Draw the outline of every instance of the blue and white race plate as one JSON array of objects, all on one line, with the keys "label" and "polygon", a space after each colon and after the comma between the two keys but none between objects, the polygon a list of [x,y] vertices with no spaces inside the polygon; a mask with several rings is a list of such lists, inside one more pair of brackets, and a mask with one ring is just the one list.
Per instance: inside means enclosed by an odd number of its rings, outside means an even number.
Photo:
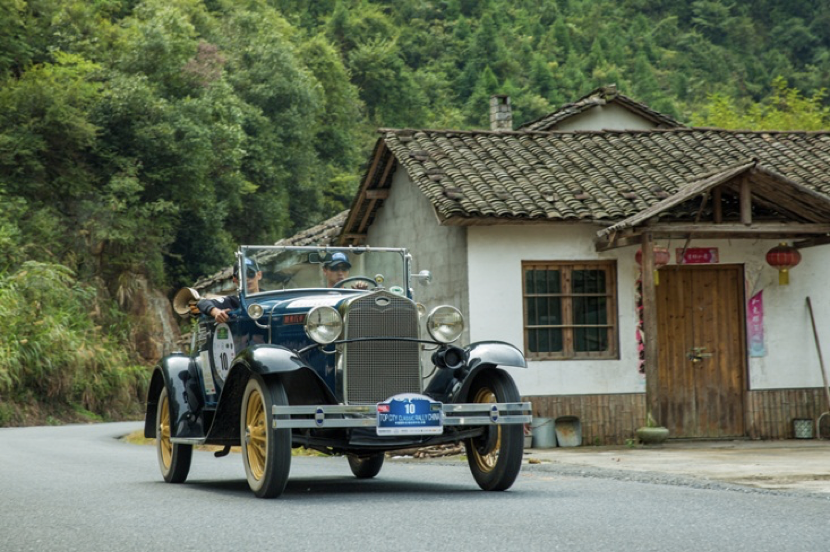
[{"label": "blue and white race plate", "polygon": [[377,414],[378,418],[377,429],[377,435],[427,435],[443,433],[443,422],[442,403],[434,401],[428,397],[417,394],[398,394],[377,405]]}]

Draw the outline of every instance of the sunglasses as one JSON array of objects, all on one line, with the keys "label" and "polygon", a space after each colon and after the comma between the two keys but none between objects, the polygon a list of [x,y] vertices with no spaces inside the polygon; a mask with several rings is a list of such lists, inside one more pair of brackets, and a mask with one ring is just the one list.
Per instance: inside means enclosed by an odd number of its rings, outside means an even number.
[{"label": "sunglasses", "polygon": [[257,270],[251,267],[247,267],[246,270],[246,278],[248,279],[252,279],[256,277],[258,272]]}]

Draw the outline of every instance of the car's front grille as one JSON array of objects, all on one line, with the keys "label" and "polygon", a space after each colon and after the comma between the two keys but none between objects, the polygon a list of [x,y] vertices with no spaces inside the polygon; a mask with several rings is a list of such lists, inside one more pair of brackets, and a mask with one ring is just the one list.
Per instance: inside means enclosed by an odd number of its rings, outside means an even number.
[{"label": "car's front grille", "polygon": [[[347,404],[374,404],[400,393],[420,393],[421,380],[418,343],[393,340],[371,340],[348,343],[344,347],[345,360],[344,373],[345,400]],[[347,339],[374,337],[395,337],[418,338],[418,315],[416,305],[411,301],[383,290],[360,297],[351,303],[345,316],[345,335]]]}]

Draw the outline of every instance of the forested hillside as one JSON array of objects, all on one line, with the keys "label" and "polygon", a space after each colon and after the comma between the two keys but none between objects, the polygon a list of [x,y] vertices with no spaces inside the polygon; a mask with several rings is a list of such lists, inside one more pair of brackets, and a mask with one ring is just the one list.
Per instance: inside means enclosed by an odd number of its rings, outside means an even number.
[{"label": "forested hillside", "polygon": [[[828,123],[824,88],[830,75],[830,3],[801,0],[151,0],[0,0],[0,301],[19,330],[0,334],[0,402],[28,384],[24,376],[35,364],[54,357],[38,339],[54,344],[54,336],[31,336],[32,306],[60,289],[68,300],[53,307],[73,314],[49,321],[70,333],[95,366],[116,370],[130,362],[98,360],[90,343],[116,353],[129,333],[121,314],[138,275],[160,289],[178,288],[229,263],[236,243],[271,243],[347,208],[379,127],[487,128],[487,97],[497,92],[511,95],[516,125],[539,117],[601,85],[615,83],[621,92],[685,122],[713,125],[805,125],[820,129]],[[51,275],[35,284],[25,277],[33,273]],[[63,396],[76,384],[71,383],[50,393]],[[807,118],[790,116],[793,108],[810,112]],[[74,365],[81,361],[73,357],[57,362]],[[71,395],[91,409],[94,403]]]}]

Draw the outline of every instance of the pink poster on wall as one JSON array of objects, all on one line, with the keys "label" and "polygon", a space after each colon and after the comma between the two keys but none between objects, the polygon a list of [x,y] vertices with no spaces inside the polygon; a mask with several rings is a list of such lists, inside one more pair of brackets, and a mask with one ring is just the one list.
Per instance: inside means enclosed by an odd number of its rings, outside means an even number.
[{"label": "pink poster on wall", "polygon": [[760,291],[749,299],[747,306],[747,334],[749,353],[749,357],[762,357],[766,354],[764,338],[763,321],[763,291]]}]

